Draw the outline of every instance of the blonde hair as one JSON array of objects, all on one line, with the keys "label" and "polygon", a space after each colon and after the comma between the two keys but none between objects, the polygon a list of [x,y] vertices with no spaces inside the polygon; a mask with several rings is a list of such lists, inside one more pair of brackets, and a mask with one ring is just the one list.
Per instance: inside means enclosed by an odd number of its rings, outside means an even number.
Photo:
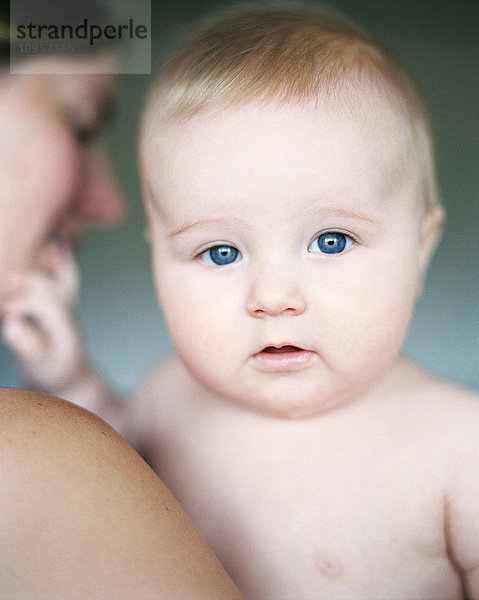
[{"label": "blonde hair", "polygon": [[401,65],[366,32],[345,18],[327,9],[298,2],[278,2],[241,5],[229,8],[194,24],[185,42],[167,61],[149,95],[144,115],[142,131],[152,119],[163,123],[188,119],[204,109],[216,107],[224,108],[252,103],[286,103],[332,101],[353,109],[364,104],[365,95],[385,99],[406,123],[412,142],[412,157],[421,176],[421,193],[427,208],[438,204],[432,135],[428,114],[420,93]]}]

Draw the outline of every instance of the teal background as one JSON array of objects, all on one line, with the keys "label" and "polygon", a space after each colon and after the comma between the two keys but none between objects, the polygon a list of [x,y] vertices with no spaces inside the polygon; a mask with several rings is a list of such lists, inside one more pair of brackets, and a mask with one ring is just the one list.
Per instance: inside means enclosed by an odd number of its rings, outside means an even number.
[{"label": "teal background", "polygon": [[[436,129],[438,170],[441,192],[448,214],[446,230],[430,269],[424,294],[419,303],[405,347],[407,352],[425,366],[438,374],[479,390],[479,133],[478,118],[479,96],[479,3],[471,1],[454,2],[397,0],[337,0],[329,3],[367,28],[392,49],[409,70],[428,99]],[[121,98],[109,141],[119,179],[129,199],[130,207],[129,219],[121,227],[109,232],[93,232],[88,236],[80,253],[83,282],[81,300],[81,320],[90,357],[119,390],[125,392],[134,388],[141,377],[170,346],[156,302],[151,281],[148,249],[143,240],[144,221],[136,169],[136,134],[139,111],[150,80],[148,76],[130,75],[121,80]],[[218,2],[152,2],[153,38],[153,63],[157,62],[170,43],[178,25],[222,3]]]}]

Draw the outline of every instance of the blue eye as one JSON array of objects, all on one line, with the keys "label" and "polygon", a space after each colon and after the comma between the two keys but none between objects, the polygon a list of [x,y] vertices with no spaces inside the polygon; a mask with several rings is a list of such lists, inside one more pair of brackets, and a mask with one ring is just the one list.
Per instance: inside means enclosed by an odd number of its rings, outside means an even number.
[{"label": "blue eye", "polygon": [[320,252],[326,254],[338,254],[343,252],[351,246],[353,242],[349,236],[340,232],[336,232],[327,232],[320,235],[314,239],[309,248],[310,252]]},{"label": "blue eye", "polygon": [[207,264],[221,266],[228,265],[234,262],[239,258],[241,258],[241,253],[235,247],[227,245],[218,245],[205,250],[200,256],[203,261]]}]

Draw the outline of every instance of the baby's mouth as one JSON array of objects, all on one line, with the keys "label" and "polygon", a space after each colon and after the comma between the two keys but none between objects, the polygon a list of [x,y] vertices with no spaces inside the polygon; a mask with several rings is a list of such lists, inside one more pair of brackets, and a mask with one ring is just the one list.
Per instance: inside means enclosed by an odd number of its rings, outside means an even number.
[{"label": "baby's mouth", "polygon": [[291,345],[284,345],[279,347],[275,346],[268,346],[264,348],[261,352],[273,354],[279,354],[288,353],[303,352],[304,349]]},{"label": "baby's mouth", "polygon": [[277,345],[268,345],[251,357],[254,365],[262,371],[274,372],[283,371],[295,371],[303,369],[310,365],[317,357],[316,352],[289,344]]}]

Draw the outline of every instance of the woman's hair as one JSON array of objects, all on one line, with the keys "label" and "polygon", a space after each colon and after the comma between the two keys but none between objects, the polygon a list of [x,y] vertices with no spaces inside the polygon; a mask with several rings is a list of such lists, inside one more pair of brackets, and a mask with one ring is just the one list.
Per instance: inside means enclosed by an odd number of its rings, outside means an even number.
[{"label": "woman's hair", "polygon": [[414,158],[421,173],[423,195],[426,206],[432,206],[438,202],[434,168],[433,145],[429,117],[420,93],[405,71],[392,55],[363,30],[342,16],[316,5],[285,1],[279,2],[241,5],[229,8],[194,24],[182,44],[165,63],[149,96],[144,122],[150,117],[164,121],[187,119],[205,108],[218,107],[224,108],[254,102],[290,103],[331,101],[346,108],[360,108],[374,112],[374,99],[385,100],[403,119],[410,134]]},{"label": "woman's hair", "polygon": [[0,64],[5,62],[9,60],[10,52],[10,17],[9,2],[1,1],[0,4]]}]

